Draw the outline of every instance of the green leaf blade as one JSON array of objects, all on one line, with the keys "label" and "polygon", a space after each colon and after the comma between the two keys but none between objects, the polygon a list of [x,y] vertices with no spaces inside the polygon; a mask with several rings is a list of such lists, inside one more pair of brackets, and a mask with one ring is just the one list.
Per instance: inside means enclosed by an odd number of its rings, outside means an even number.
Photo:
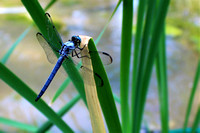
[{"label": "green leaf blade", "polygon": [[198,83],[200,78],[200,59],[199,59],[196,72],[194,80],[193,85],[190,96],[188,103],[187,108],[185,119],[183,127],[184,131],[185,133],[186,131],[186,130],[188,123],[189,118],[191,111],[194,98],[196,90],[197,90]]},{"label": "green leaf blade", "polygon": [[[93,70],[94,72],[98,72],[98,76],[99,74],[103,80],[103,86],[97,86],[97,92],[100,104],[106,121],[108,128],[109,132],[117,133],[121,133],[122,132],[120,123],[116,107],[113,96],[110,84],[104,68],[100,58],[99,56],[92,54],[91,55]],[[93,39],[90,39],[88,45],[90,51],[97,51],[94,43]]]},{"label": "green leaf blade", "polygon": [[130,65],[131,54],[132,36],[132,31],[133,13],[133,0],[124,0],[123,3],[123,12],[122,25],[121,44],[121,54],[120,60],[121,58],[120,65],[120,89],[121,105],[121,109],[122,125],[122,129],[124,133],[128,133],[130,129],[129,109],[129,101],[128,103],[129,95],[128,97],[129,91],[128,93],[129,87],[129,83]]},{"label": "green leaf blade", "polygon": [[71,128],[61,119],[58,116],[43,100],[41,100],[37,102],[35,102],[35,99],[37,95],[20,79],[7,68],[1,63],[0,64],[0,70],[1,68],[0,74],[0,78],[17,92],[24,98],[27,100],[42,113],[50,120],[54,122],[54,124],[64,132],[73,132]]},{"label": "green leaf blade", "polygon": [[14,127],[18,128],[22,130],[25,130],[29,132],[35,132],[37,129],[37,127],[30,125],[26,124],[16,121],[1,117],[0,118],[0,123],[1,123]]},{"label": "green leaf blade", "polygon": [[[69,102],[59,110],[57,114],[58,114],[58,116],[62,117],[65,113],[69,111],[80,99],[81,98],[80,95],[78,95],[75,97]],[[51,121],[48,121],[44,122],[40,128],[36,131],[37,133],[41,133],[45,132],[53,126],[53,123]]]}]

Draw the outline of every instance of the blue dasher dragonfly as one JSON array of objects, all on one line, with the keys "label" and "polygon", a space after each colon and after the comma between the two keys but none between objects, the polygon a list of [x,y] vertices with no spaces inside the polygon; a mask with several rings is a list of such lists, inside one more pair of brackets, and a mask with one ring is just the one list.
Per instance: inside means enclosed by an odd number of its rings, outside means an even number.
[{"label": "blue dasher dragonfly", "polygon": [[[87,55],[81,55],[81,51],[85,48],[85,44],[82,48],[80,46],[81,42],[81,38],[78,36],[72,36],[71,39],[64,43],[63,42],[60,36],[55,27],[51,18],[50,14],[46,13],[45,14],[46,18],[47,17],[46,21],[47,37],[46,39],[42,34],[42,33],[37,32],[36,36],[40,44],[44,50],[47,56],[48,61],[51,63],[56,63],[56,64],[46,82],[38,95],[35,100],[37,102],[44,93],[52,81],[57,72],[61,66],[63,62],[64,62],[67,60],[72,59],[74,64],[78,64],[76,60],[76,59],[85,58],[92,58]],[[103,64],[105,64],[107,65],[112,63],[112,57],[107,53],[99,51],[89,51],[89,55],[94,54],[99,54],[102,60]],[[94,72],[90,69],[84,66],[82,66],[80,67],[82,71],[90,72],[91,73],[92,72],[96,78],[100,80],[99,86],[101,86],[103,85],[103,81],[100,75],[99,75],[95,72]],[[54,52],[56,52],[60,54],[59,58],[57,58]],[[47,39],[48,37],[48,41]]]}]

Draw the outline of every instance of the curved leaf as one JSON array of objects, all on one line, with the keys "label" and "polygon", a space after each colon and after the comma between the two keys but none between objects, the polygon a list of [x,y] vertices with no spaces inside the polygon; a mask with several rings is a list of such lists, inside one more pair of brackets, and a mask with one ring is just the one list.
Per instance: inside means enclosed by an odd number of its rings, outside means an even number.
[{"label": "curved leaf", "polygon": [[[101,60],[99,56],[96,54],[92,54],[91,56],[90,54],[92,60],[93,71],[98,73],[101,77],[103,80],[103,86],[97,86],[97,92],[101,107],[106,121],[109,132],[114,133],[118,132],[118,133],[122,132],[120,123],[119,119],[118,114],[114,100],[111,88],[108,78]],[[93,39],[90,39],[88,45],[89,50],[92,51],[97,51],[97,50],[94,43]],[[95,80],[96,82],[96,79]]]}]

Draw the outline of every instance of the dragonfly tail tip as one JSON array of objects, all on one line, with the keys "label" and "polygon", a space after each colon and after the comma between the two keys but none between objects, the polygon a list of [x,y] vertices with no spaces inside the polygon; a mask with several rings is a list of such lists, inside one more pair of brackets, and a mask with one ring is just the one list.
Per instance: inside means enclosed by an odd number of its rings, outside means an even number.
[{"label": "dragonfly tail tip", "polygon": [[36,102],[41,98],[37,96],[37,99],[36,97],[35,102]]}]

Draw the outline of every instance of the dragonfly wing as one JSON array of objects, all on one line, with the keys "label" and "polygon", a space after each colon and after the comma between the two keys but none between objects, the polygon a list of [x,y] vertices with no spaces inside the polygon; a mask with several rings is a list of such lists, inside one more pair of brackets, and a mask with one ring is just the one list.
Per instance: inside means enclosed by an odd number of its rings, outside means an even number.
[{"label": "dragonfly wing", "polygon": [[108,65],[112,63],[113,61],[113,60],[110,54],[106,53],[107,52],[97,51],[90,51],[90,53],[89,51],[90,55],[97,54],[99,54],[100,58],[101,58],[102,62],[104,65]]},{"label": "dragonfly wing", "polygon": [[111,55],[105,52],[99,51],[89,51],[89,54],[91,59],[95,57],[96,55],[97,57],[97,54],[100,56],[101,60],[104,65],[108,65],[112,63],[113,59],[112,59]]},{"label": "dragonfly wing", "polygon": [[48,44],[48,42],[42,34],[38,32],[36,35],[37,38],[40,44],[44,50],[48,60],[50,63],[55,64],[56,63],[58,59],[53,51],[53,49],[48,45],[52,45],[50,44]]},{"label": "dragonfly wing", "polygon": [[[63,74],[67,77],[69,72],[73,72],[73,74],[77,74],[75,73],[79,71],[76,70],[79,69],[81,65],[80,64],[78,65],[75,64],[77,63],[72,62],[74,61],[68,58],[70,57],[66,58],[65,59],[62,65],[61,70],[62,74]],[[83,81],[82,80],[76,76],[74,76],[70,78],[73,78],[73,80],[76,80],[74,81],[79,83]],[[76,65],[75,67],[71,67],[72,65]]]},{"label": "dragonfly wing", "polygon": [[[65,76],[68,76],[67,72],[65,71],[65,67],[67,68],[67,71],[75,71],[73,70],[74,68],[70,67],[72,63],[72,65],[75,65],[77,69],[80,68],[81,64],[78,63],[78,62],[76,62],[73,60],[72,59],[68,59],[72,57],[65,58],[65,60],[63,62],[61,69],[62,72]],[[66,65],[66,66],[65,66]]]},{"label": "dragonfly wing", "polygon": [[91,59],[98,55],[100,56],[101,60],[104,65],[108,65],[112,63],[113,59],[112,59],[111,55],[105,52],[99,51],[90,51],[88,52],[90,53],[85,55],[81,54],[81,50],[77,48],[76,49],[72,51],[72,53],[68,56],[71,56],[71,60],[72,58],[74,62],[80,62],[81,60],[81,58],[89,58]]},{"label": "dragonfly wing", "polygon": [[47,39],[49,39],[49,43],[50,41],[53,48],[54,46],[54,48],[59,50],[60,48],[61,50],[61,47],[63,43],[63,42],[60,36],[55,27],[55,25],[54,25],[50,15],[51,14],[45,13],[46,17],[47,17],[46,22],[47,35]]},{"label": "dragonfly wing", "polygon": [[[70,58],[73,60],[65,59],[64,63],[72,63],[78,66],[76,67],[79,68],[80,68],[80,73],[83,75],[85,73],[92,73],[94,75],[95,79],[96,85],[101,87],[102,86],[104,85],[103,80],[99,74],[90,69],[85,66],[81,66],[81,58],[92,58],[98,53],[101,58],[104,65],[107,65],[112,63],[112,57],[107,53],[99,51],[91,51],[89,52],[90,56],[90,57],[87,56],[89,55],[81,55],[81,50],[79,49],[75,49],[75,51],[74,49],[70,55],[68,55],[68,58]],[[90,84],[90,82],[92,81],[86,80],[85,84]],[[85,76],[81,76],[83,77]]]},{"label": "dragonfly wing", "polygon": [[[82,75],[86,73],[93,74],[95,80],[96,86],[99,86],[100,87],[104,85],[103,80],[99,74],[84,66],[81,66],[80,68],[80,72]],[[91,81],[90,80],[86,80],[84,81],[85,83],[90,85]],[[81,76],[84,77],[86,76]]]},{"label": "dragonfly wing", "polygon": [[[77,62],[79,61],[73,59],[73,58],[69,56],[68,58],[70,58],[73,60],[67,59],[65,59],[63,63],[66,63],[62,65],[68,65],[66,64],[73,63],[75,65],[77,69],[79,69],[81,75],[85,74],[83,73],[88,73],[92,74],[92,72],[96,80],[96,85],[99,86],[103,86],[103,80],[99,74],[84,66],[81,66],[81,62]],[[90,82],[92,82],[88,80],[87,79],[85,83],[90,85]],[[61,71],[65,71],[64,73],[67,75],[66,71],[64,70],[64,66],[63,68],[62,66]],[[72,68],[70,67],[67,69],[70,70],[70,68],[72,72],[73,71]],[[82,77],[84,77],[83,75]]]}]

